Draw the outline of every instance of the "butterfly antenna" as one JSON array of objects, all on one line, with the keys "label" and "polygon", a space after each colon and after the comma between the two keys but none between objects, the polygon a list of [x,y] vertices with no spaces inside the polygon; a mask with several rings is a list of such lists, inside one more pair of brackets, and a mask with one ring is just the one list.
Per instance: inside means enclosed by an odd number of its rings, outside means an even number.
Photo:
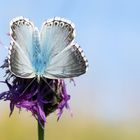
[{"label": "butterfly antenna", "polygon": [[55,91],[54,90],[50,85],[45,78],[41,77],[44,81],[50,88],[54,93]]},{"label": "butterfly antenna", "polygon": [[28,85],[23,91],[22,94],[25,93],[25,92],[30,86],[34,81],[36,78],[36,76]]}]

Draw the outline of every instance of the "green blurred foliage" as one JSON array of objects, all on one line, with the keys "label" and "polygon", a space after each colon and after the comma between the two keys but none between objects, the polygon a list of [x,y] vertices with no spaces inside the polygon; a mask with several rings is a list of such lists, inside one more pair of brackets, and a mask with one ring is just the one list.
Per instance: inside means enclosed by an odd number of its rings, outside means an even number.
[{"label": "green blurred foliage", "polygon": [[[101,121],[90,118],[81,114],[76,114],[76,116],[72,117],[69,116],[66,112],[58,123],[56,120],[56,116],[55,112],[53,116],[52,114],[48,117],[47,122],[45,129],[45,140],[138,140],[140,139],[140,135],[139,130],[140,126],[139,124],[129,123],[122,123],[116,124],[101,122]],[[9,119],[8,112],[8,111],[2,113],[0,117],[0,140],[37,140],[37,123],[36,121],[29,112],[23,111],[22,110],[19,114],[19,111],[15,110],[12,116]]]}]

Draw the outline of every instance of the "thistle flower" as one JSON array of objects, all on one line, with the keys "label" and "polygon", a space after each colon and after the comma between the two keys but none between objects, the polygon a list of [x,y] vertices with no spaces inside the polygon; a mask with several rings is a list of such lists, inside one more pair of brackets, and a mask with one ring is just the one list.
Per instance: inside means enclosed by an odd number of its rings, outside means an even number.
[{"label": "thistle flower", "polygon": [[20,109],[24,108],[32,112],[33,116],[37,119],[42,127],[43,127],[43,125],[46,121],[46,117],[51,113],[58,109],[59,110],[58,117],[58,121],[61,116],[64,108],[69,108],[68,103],[69,98],[70,100],[70,95],[67,94],[65,86],[65,82],[62,80],[56,80],[46,79],[42,80],[38,83],[36,79],[26,79],[17,77],[10,72],[8,68],[8,59],[5,59],[4,64],[0,67],[4,69],[5,69],[6,73],[5,78],[6,76],[6,81],[0,81],[8,85],[9,90],[4,92],[0,94],[0,100],[4,100],[5,101],[9,100],[10,102],[10,115],[11,115],[14,109],[14,107],[16,107]]},{"label": "thistle flower", "polygon": [[[24,108],[32,112],[33,116],[38,120],[38,128],[39,140],[44,140],[44,124],[48,115],[58,109],[59,110],[58,117],[58,121],[63,113],[63,108],[69,108],[68,102],[70,98],[66,91],[65,84],[63,79],[68,78],[77,77],[83,74],[87,71],[88,63],[83,51],[78,44],[73,42],[75,35],[75,31],[74,24],[69,21],[62,18],[56,17],[52,19],[48,20],[43,23],[41,31],[38,30],[31,21],[25,18],[21,17],[17,17],[10,22],[10,33],[11,41],[9,49],[8,57],[5,61],[1,68],[5,69],[6,73],[6,80],[0,82],[6,83],[9,89],[9,90],[4,92],[0,94],[0,100],[10,100],[10,115],[11,115],[15,107],[20,109]],[[53,79],[47,79],[51,77]]]}]

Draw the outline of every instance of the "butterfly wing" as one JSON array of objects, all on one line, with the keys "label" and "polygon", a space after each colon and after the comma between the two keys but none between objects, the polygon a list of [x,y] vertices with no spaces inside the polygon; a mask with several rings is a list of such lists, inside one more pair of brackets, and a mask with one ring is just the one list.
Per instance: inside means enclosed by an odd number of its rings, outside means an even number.
[{"label": "butterfly wing", "polygon": [[12,73],[17,76],[23,78],[31,78],[35,77],[35,74],[34,74],[30,59],[30,55],[31,57],[32,55],[32,35],[34,31],[34,27],[32,23],[28,20],[24,18],[20,17],[20,18],[13,19],[10,24],[11,45],[9,51],[9,68]]},{"label": "butterfly wing", "polygon": [[52,61],[50,61],[50,65],[47,68],[45,72],[44,77],[51,78],[51,79],[62,78],[71,78],[79,76],[83,74],[87,71],[88,64],[87,59],[86,59],[84,54],[83,51],[78,44],[74,44],[74,43],[68,46],[61,52],[52,59]]},{"label": "butterfly wing", "polygon": [[43,23],[42,28],[40,34],[40,41],[42,48],[43,55],[47,62],[49,65],[49,63],[53,57],[59,53],[66,47],[71,43],[74,38],[75,30],[74,32],[74,27],[67,21],[63,19],[56,17],[57,18],[47,20],[47,21]]},{"label": "butterfly wing", "polygon": [[47,60],[46,63],[46,67],[45,71],[43,75],[44,77],[53,79],[66,78],[70,78],[78,76],[84,73],[85,73],[87,65],[86,61],[87,61],[82,53],[81,48],[79,48],[79,46],[72,43],[75,33],[74,29],[74,25],[69,21],[64,19],[59,18],[55,18],[44,23],[41,32],[41,37],[40,35],[41,40],[42,48],[44,55],[43,55],[45,60]]}]

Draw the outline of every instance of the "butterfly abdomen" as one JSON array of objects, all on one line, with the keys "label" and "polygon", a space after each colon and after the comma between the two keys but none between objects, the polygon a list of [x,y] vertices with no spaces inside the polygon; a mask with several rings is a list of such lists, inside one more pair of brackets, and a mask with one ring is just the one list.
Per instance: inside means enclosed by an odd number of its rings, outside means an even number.
[{"label": "butterfly abdomen", "polygon": [[40,44],[40,40],[39,33],[38,29],[35,29],[35,30],[32,37],[33,37],[33,48],[32,59],[32,63],[34,70],[35,74],[38,75],[43,75],[46,65],[46,62],[43,58]]}]

